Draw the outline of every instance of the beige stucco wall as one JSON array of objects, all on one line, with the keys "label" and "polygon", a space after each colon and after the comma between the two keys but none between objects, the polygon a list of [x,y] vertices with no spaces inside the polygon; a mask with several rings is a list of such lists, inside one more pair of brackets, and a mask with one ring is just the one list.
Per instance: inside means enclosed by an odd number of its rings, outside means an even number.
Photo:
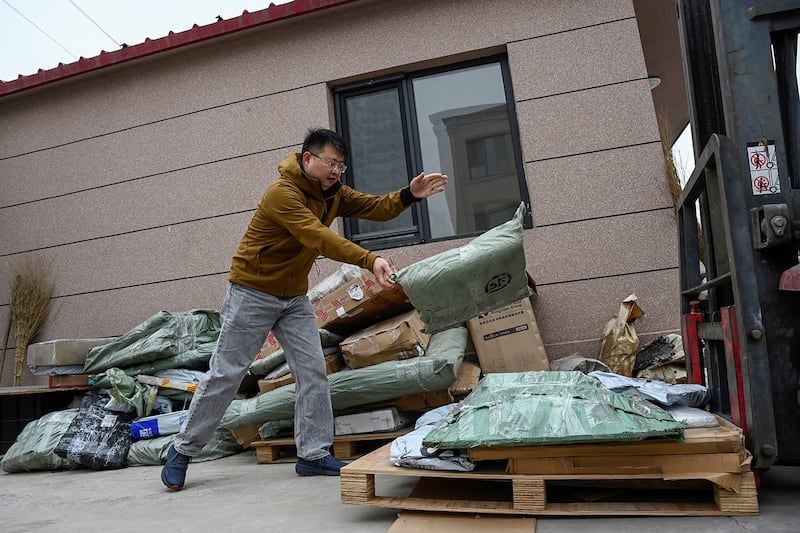
[{"label": "beige stucco wall", "polygon": [[[120,335],[160,310],[179,311],[221,305],[231,255],[265,187],[275,178],[278,160],[298,147],[308,126],[334,126],[330,88],[340,83],[506,51],[509,62],[535,229],[525,231],[526,261],[540,289],[535,312],[551,359],[577,351],[594,356],[604,325],[625,297],[635,292],[646,315],[636,323],[643,343],[662,333],[678,331],[677,228],[667,191],[657,125],[631,0],[406,0],[402,1],[366,0],[179,49],[0,98],[0,320],[6,324],[9,299],[7,277],[12,262],[29,254],[52,263],[57,299],[39,340]],[[464,239],[382,252],[408,263],[466,243]],[[336,265],[322,260],[312,274],[312,283],[333,271]],[[8,361],[1,385],[8,385],[11,373]]]}]

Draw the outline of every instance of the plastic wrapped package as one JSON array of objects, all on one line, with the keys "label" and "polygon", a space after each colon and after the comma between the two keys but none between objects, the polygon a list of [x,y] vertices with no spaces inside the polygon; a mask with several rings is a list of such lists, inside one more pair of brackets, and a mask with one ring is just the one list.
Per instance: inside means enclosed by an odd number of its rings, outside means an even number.
[{"label": "plastic wrapped package", "polygon": [[336,271],[315,285],[308,291],[307,296],[312,303],[321,299],[349,281],[353,280],[362,274],[365,270],[357,265],[343,263]]},{"label": "plastic wrapped package", "polygon": [[650,437],[668,437],[681,438],[686,424],[674,420],[670,414],[653,404],[641,399],[614,393],[602,387],[598,381],[579,372],[532,371],[513,373],[495,373],[485,376],[471,394],[459,404],[459,408],[441,422],[429,433],[424,442],[426,446],[442,448],[468,448],[482,446],[507,446],[639,440]]},{"label": "plastic wrapped package", "polygon": [[462,323],[485,312],[494,310],[528,297],[532,294],[526,270],[522,233],[523,221],[526,211],[525,204],[521,203],[513,219],[482,234],[463,246],[426,258],[396,272],[396,279],[425,324],[423,332],[431,334]]},{"label": "plastic wrapped package", "polygon": [[[463,325],[432,335],[425,356],[406,360],[385,362],[354,370],[341,371],[329,375],[333,408],[340,410],[419,393],[446,389],[454,383],[463,357],[468,337],[467,329]],[[220,426],[233,429],[259,424],[273,420],[288,419],[294,417],[294,384],[290,384],[251,398],[233,401],[224,413]]]},{"label": "plastic wrapped package", "polygon": [[424,439],[436,425],[456,408],[458,404],[452,403],[429,411],[422,415],[416,422],[414,430],[393,440],[391,444],[389,457],[391,462],[396,466],[434,470],[457,471],[473,471],[476,465],[468,459],[468,455],[461,453],[457,450],[448,449],[428,448],[423,445]]},{"label": "plastic wrapped package", "polygon": [[719,422],[715,415],[710,412],[695,407],[679,406],[671,406],[664,408],[677,420],[687,422],[687,427],[692,428],[700,428],[715,427],[719,426]]},{"label": "plastic wrapped package", "polygon": [[125,334],[110,343],[92,348],[88,351],[84,368],[87,373],[98,373],[114,367],[122,368],[166,358],[197,349],[201,345],[217,341],[220,329],[220,316],[217,310],[198,309],[186,312],[173,313],[162,311],[154,315]]},{"label": "plastic wrapped package", "polygon": [[703,407],[711,401],[711,393],[707,387],[697,384],[670,384],[660,381],[641,378],[633,378],[612,373],[595,371],[588,375],[600,381],[604,387],[614,392],[621,394],[640,397],[663,406],[674,406]]},{"label": "plastic wrapped package", "polygon": [[104,391],[90,391],[84,395],[77,415],[54,449],[54,453],[61,457],[74,461],[88,468],[99,470],[117,469],[125,467],[128,450],[133,441],[130,431],[130,421],[135,417],[135,413],[124,413],[109,411],[104,407],[111,397]]},{"label": "plastic wrapped package", "polygon": [[46,470],[71,469],[82,468],[80,464],[69,459],[60,457],[54,453],[54,449],[78,414],[78,407],[49,413],[36,420],[29,422],[0,460],[0,467],[4,472],[13,473]]}]

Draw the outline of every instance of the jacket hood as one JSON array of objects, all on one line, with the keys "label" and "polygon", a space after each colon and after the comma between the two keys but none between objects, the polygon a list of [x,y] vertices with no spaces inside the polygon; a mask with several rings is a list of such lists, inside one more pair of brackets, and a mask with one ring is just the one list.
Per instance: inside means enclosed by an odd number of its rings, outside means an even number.
[{"label": "jacket hood", "polygon": [[288,156],[280,163],[278,168],[280,175],[293,181],[305,193],[319,199],[328,198],[336,193],[341,187],[341,182],[338,182],[327,190],[323,191],[318,181],[306,175],[300,165],[302,154],[295,153]]}]

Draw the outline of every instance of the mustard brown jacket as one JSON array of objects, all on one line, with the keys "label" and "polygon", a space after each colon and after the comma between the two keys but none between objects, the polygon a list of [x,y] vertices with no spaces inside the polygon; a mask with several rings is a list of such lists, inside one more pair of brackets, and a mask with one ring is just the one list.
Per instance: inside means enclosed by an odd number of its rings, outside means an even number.
[{"label": "mustard brown jacket", "polygon": [[393,219],[415,200],[408,187],[380,196],[362,193],[340,182],[323,192],[319,182],[305,175],[300,166],[300,154],[295,153],[284,159],[278,166],[280,177],[267,188],[232,260],[229,281],[279,297],[292,297],[308,293],[308,275],[317,257],[321,255],[336,261],[354,264],[370,270],[377,256],[333,231],[329,227],[337,216],[360,218],[376,221]]}]

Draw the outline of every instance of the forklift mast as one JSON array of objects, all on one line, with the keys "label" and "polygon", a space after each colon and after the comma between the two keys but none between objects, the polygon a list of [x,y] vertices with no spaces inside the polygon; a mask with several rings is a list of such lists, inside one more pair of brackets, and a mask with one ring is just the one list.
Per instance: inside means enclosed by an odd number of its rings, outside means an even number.
[{"label": "forklift mast", "polygon": [[689,381],[706,385],[712,391],[712,410],[743,428],[755,469],[765,469],[776,463],[800,464],[800,269],[798,265],[800,165],[800,107],[797,52],[800,27],[800,0],[677,0],[679,27],[696,164],[678,202],[682,323]]}]

